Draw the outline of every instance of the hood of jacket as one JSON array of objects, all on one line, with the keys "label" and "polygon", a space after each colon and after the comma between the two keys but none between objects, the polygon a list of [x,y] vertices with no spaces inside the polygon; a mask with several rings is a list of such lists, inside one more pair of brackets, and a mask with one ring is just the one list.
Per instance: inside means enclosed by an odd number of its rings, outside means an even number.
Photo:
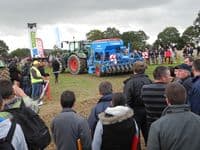
[{"label": "hood of jacket", "polygon": [[112,94],[113,93],[102,96],[99,100],[98,103],[103,102],[108,102],[112,100]]},{"label": "hood of jacket", "polygon": [[114,124],[118,122],[122,122],[123,120],[127,120],[127,119],[132,117],[133,115],[134,114],[132,109],[126,106],[118,106],[114,107],[109,107],[103,112],[99,114],[99,118],[102,123],[102,124],[106,125],[110,124]]}]

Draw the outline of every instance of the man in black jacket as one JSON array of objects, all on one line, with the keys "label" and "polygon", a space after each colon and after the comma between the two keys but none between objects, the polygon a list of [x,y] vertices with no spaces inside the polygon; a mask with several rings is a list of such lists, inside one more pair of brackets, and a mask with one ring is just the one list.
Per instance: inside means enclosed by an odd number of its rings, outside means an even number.
[{"label": "man in black jacket", "polygon": [[141,96],[141,90],[143,86],[144,85],[152,83],[148,76],[144,74],[145,71],[147,67],[145,63],[140,61],[138,61],[134,63],[133,68],[133,75],[128,79],[124,81],[125,86],[124,87],[124,94],[126,95],[128,107],[129,105],[134,111],[136,121],[139,127],[142,131],[143,136],[146,144],[147,140],[147,135],[146,118],[146,114],[145,107],[142,101]]}]

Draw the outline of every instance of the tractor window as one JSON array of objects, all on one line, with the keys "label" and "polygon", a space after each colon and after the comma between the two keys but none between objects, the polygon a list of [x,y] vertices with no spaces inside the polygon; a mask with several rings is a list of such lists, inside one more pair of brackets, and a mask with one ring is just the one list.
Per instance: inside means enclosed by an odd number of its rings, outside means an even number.
[{"label": "tractor window", "polygon": [[72,51],[81,49],[80,48],[80,46],[78,42],[72,42],[69,44],[69,49]]}]

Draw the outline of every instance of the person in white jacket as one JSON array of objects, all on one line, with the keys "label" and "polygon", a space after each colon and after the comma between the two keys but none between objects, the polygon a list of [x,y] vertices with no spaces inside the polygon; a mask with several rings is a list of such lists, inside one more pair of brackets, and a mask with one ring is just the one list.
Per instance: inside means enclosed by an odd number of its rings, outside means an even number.
[{"label": "person in white jacket", "polygon": [[126,100],[124,95],[121,93],[114,93],[112,99],[112,107],[107,107],[105,111],[99,114],[99,120],[96,127],[93,140],[92,143],[92,150],[110,149],[111,150],[137,150],[139,145],[139,131],[135,120],[133,116],[134,114],[132,109],[126,106],[125,105]]}]

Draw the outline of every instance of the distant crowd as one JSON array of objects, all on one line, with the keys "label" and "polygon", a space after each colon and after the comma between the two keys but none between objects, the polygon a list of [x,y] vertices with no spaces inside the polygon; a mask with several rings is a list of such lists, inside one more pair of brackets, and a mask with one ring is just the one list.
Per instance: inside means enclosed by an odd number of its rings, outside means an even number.
[{"label": "distant crowd", "polygon": [[[44,67],[46,63],[35,60],[32,62],[26,61],[23,65],[20,71],[15,62],[11,61],[7,67],[0,62],[0,149],[31,150],[43,150],[49,145],[52,138],[58,150],[139,150],[144,146],[149,150],[196,150],[200,148],[200,65],[200,59],[195,59],[191,56],[185,55],[183,63],[173,67],[169,67],[161,65],[156,67],[153,72],[153,82],[145,72],[147,68],[147,63],[157,62],[156,57],[151,57],[144,62],[140,61],[135,62],[133,66],[133,74],[122,83],[123,91],[119,92],[113,91],[112,84],[108,81],[101,82],[97,87],[101,96],[98,101],[92,109],[87,119],[84,118],[77,114],[73,107],[76,102],[76,95],[69,89],[63,91],[60,97],[60,104],[63,110],[53,118],[50,126],[51,136],[49,130],[43,120],[38,114],[44,93],[44,89],[48,86],[49,74],[46,73]],[[52,62],[52,71],[55,77],[55,84],[58,84],[58,77],[61,70],[61,64],[59,59],[55,58]],[[171,56],[162,60],[170,64],[175,61]],[[145,146],[141,144],[141,137],[143,137]],[[165,50],[164,55],[168,56]]]}]

